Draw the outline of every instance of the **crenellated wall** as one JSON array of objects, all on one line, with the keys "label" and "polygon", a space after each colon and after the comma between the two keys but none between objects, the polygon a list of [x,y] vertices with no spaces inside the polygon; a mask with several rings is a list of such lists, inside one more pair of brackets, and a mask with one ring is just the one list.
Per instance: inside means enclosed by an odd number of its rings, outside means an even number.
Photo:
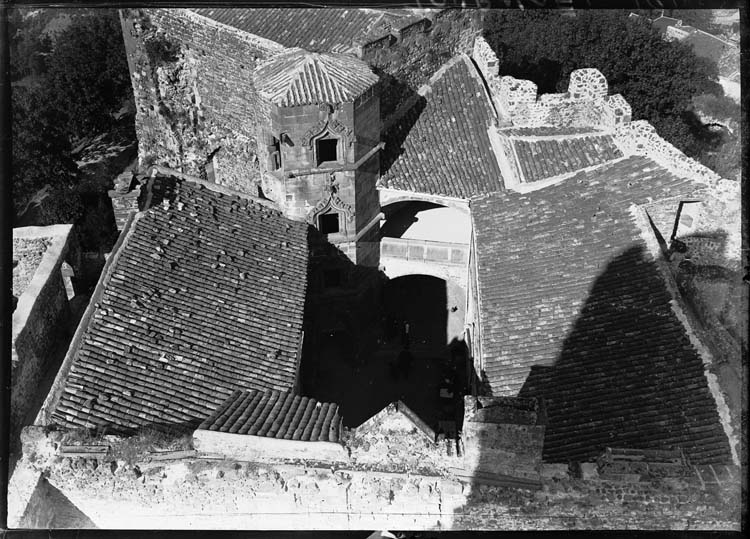
[{"label": "crenellated wall", "polygon": [[522,80],[509,76],[500,76],[498,72],[499,62],[494,52],[483,37],[479,37],[475,40],[472,55],[486,81],[500,118],[500,124],[511,124],[516,127],[536,127],[545,126],[568,127],[588,127],[605,129],[629,123],[632,115],[630,106],[620,94],[608,96],[608,85],[605,77],[597,69],[589,68],[574,70],[571,74],[567,93],[538,95],[537,86],[532,81]]}]

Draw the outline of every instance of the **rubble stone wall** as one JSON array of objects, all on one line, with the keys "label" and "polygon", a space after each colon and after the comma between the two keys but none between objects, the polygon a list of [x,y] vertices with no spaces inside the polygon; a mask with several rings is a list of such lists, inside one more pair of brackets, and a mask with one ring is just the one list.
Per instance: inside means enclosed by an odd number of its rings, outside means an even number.
[{"label": "rubble stone wall", "polygon": [[[59,451],[29,448],[28,437],[22,465],[43,473],[50,485],[63,494],[65,506],[78,508],[95,526],[105,528],[205,528],[358,529],[377,527],[403,529],[496,529],[500,526],[510,529],[558,529],[595,528],[690,529],[698,528],[739,530],[740,491],[736,473],[733,480],[724,479],[712,485],[688,483],[679,478],[648,482],[627,482],[598,479],[582,480],[568,476],[542,480],[542,489],[534,490],[464,482],[448,474],[397,473],[353,466],[347,467],[301,462],[273,464],[190,458],[128,462],[110,457],[86,458],[61,456]],[[53,438],[42,434],[32,443],[38,447],[54,445]],[[48,504],[31,501],[40,511],[47,511]]]},{"label": "rubble stone wall", "polygon": [[618,127],[614,134],[616,143],[627,153],[645,155],[678,176],[702,181],[707,184],[715,184],[721,179],[719,175],[703,165],[689,157],[658,135],[655,128],[645,120],[639,120]]},{"label": "rubble stone wall", "polygon": [[559,127],[588,127],[609,128],[631,121],[631,108],[621,95],[607,96],[608,86],[606,79],[598,70],[591,68],[574,70],[571,74],[567,93],[560,94],[546,94],[539,96],[536,85],[532,81],[516,79],[510,76],[500,76],[498,72],[499,64],[498,58],[484,38],[480,36],[475,39],[472,55],[490,90],[491,95],[500,116],[501,122],[509,122],[518,127],[554,126]]},{"label": "rubble stone wall", "polygon": [[266,148],[257,141],[260,126],[269,124],[269,107],[259,98],[253,83],[252,74],[256,64],[283,48],[273,42],[249,36],[183,9],[128,9],[120,12],[136,106],[136,130],[139,142],[139,166],[144,169],[151,164],[159,164],[197,176],[206,177],[206,166],[211,158],[216,182],[257,196],[257,181],[267,161]]}]

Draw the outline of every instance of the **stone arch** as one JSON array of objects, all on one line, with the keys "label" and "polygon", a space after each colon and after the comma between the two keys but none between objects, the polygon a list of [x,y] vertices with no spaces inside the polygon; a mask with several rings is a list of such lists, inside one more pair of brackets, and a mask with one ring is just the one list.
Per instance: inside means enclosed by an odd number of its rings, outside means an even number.
[{"label": "stone arch", "polygon": [[468,201],[451,198],[411,192],[401,192],[393,190],[379,189],[379,194],[381,209],[386,208],[392,204],[403,202],[424,202],[433,203],[441,206],[454,208],[469,213]]},{"label": "stone arch", "polygon": [[385,219],[381,224],[381,236],[386,237],[461,244],[466,244],[470,243],[471,223],[469,212],[464,208],[446,205],[435,201],[404,199],[390,202],[381,208]]}]

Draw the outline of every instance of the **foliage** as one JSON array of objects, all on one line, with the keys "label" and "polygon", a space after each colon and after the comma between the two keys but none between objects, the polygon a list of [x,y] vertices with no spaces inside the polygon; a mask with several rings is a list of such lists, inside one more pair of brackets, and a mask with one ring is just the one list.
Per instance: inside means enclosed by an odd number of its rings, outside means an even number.
[{"label": "foliage", "polygon": [[52,43],[50,37],[43,31],[54,13],[50,10],[44,10],[37,16],[29,17],[25,10],[19,9],[8,9],[9,38],[8,42],[11,60],[10,71],[10,81],[17,81],[29,76],[36,76],[42,74],[45,69],[44,56],[52,50]]},{"label": "foliage", "polygon": [[699,156],[704,135],[699,122],[691,121],[690,114],[692,97],[708,92],[721,95],[721,89],[715,82],[718,75],[716,66],[703,59],[697,58],[689,46],[678,42],[667,42],[643,19],[629,18],[627,10],[579,11],[575,17],[566,16],[559,11],[537,10],[496,10],[485,18],[484,35],[498,56],[501,73],[532,80],[539,86],[540,93],[566,91],[571,70],[587,67],[598,68],[608,80],[611,93],[621,93],[632,107],[634,119],[646,119],[668,140],[691,156]]},{"label": "foliage", "polygon": [[736,135],[732,136],[726,134],[721,137],[721,142],[715,150],[707,150],[701,157],[701,162],[724,178],[740,181],[741,177],[741,169],[742,149],[740,141],[740,137]]},{"label": "foliage", "polygon": [[111,113],[119,110],[125,100],[132,99],[129,74],[118,16],[116,10],[80,9],[9,10],[10,28],[11,77],[15,82],[12,94],[12,157],[14,209],[17,217],[36,193],[48,185],[39,205],[37,225],[78,221],[84,213],[81,185],[77,176],[78,169],[71,155],[72,141],[112,129],[116,122]]},{"label": "foliage", "polygon": [[[12,170],[14,201],[16,213],[20,212],[38,190],[49,184],[66,193],[74,184],[75,163],[70,155],[70,143],[64,129],[64,117],[58,110],[51,106],[43,92],[34,88],[16,88],[13,93],[12,106]],[[58,209],[50,208],[48,212],[50,218],[54,215],[66,218],[62,222],[68,222],[75,217],[75,202],[64,204]]]},{"label": "foliage", "polygon": [[693,104],[695,109],[706,115],[719,120],[735,121],[739,120],[741,110],[740,105],[727,96],[718,96],[710,94],[706,94],[693,97]]},{"label": "foliage", "polygon": [[69,135],[74,138],[86,137],[93,131],[102,131],[110,128],[114,122],[112,114],[121,108],[124,100],[129,98],[130,82],[120,24],[115,10],[107,10],[91,16],[76,17],[69,26],[57,35],[53,51],[49,54],[44,84],[47,88],[47,95],[54,107],[61,111],[65,111]]}]

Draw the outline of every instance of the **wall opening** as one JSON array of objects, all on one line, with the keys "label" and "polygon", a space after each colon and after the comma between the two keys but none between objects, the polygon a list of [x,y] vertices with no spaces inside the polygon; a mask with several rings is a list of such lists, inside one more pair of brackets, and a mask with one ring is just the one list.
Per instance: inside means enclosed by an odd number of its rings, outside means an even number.
[{"label": "wall opening", "polygon": [[318,227],[322,234],[334,234],[340,232],[340,214],[337,212],[330,212],[322,214],[318,217]]},{"label": "wall opening", "polygon": [[280,139],[273,136],[271,138],[271,143],[268,148],[269,152],[269,166],[270,170],[277,170],[282,167],[281,152]]},{"label": "wall opening", "polygon": [[318,166],[327,162],[334,162],[338,161],[338,139],[333,137],[327,137],[316,140],[316,162]]}]

